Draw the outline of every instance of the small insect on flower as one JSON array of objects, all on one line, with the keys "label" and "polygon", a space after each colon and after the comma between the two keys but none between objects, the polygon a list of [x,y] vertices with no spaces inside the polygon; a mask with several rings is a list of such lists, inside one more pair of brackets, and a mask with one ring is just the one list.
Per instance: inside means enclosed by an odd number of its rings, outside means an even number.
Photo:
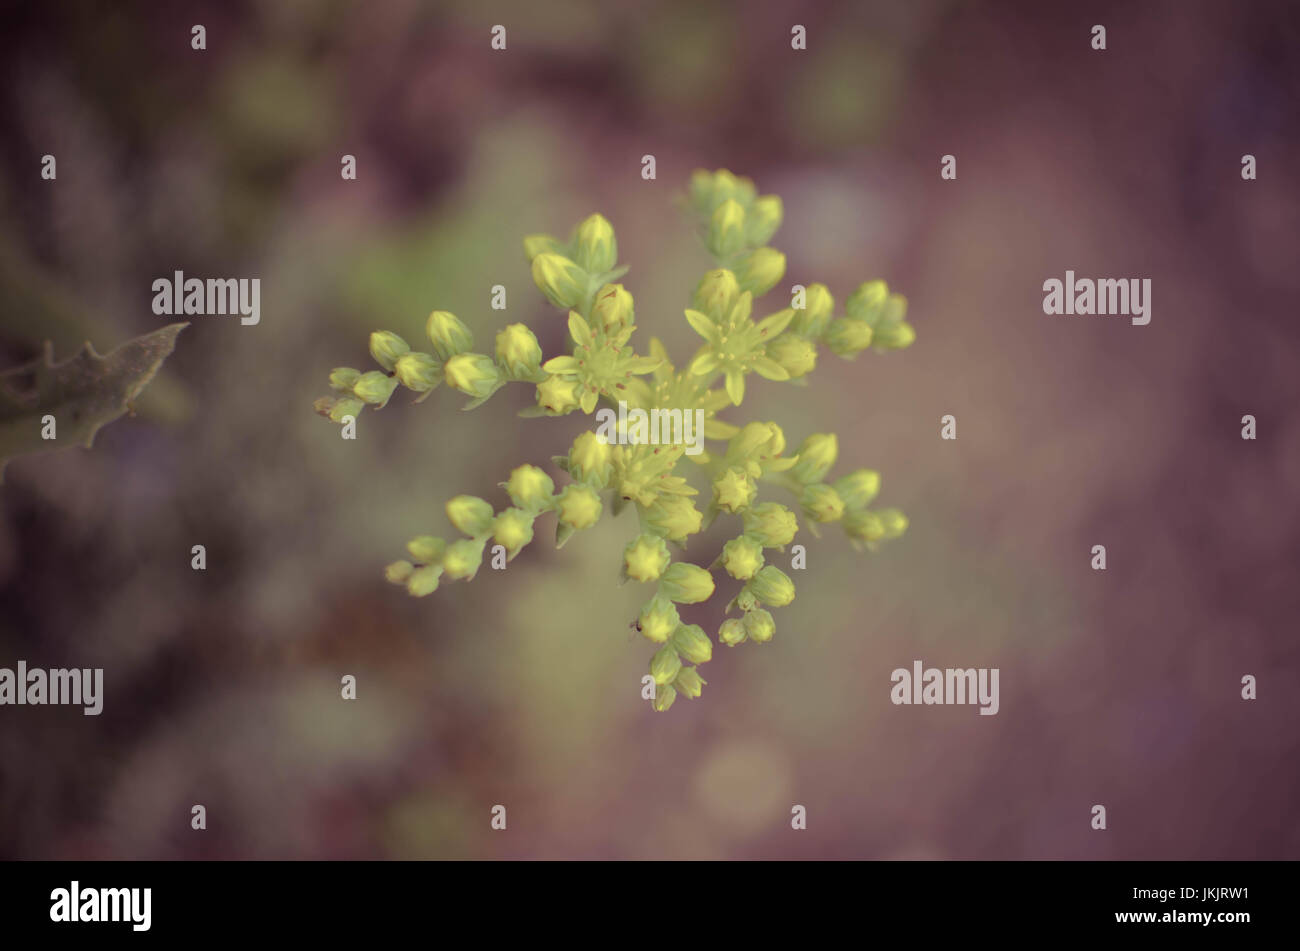
[{"label": "small insect on flower", "polygon": [[[455,495],[445,505],[446,518],[463,538],[420,533],[407,542],[407,556],[383,568],[387,581],[425,599],[452,581],[470,581],[482,567],[489,542],[513,560],[536,539],[538,520],[554,514],[556,546],[598,523],[607,504],[626,529],[618,573],[623,581],[654,586],[628,630],[651,643],[652,710],[667,712],[680,696],[697,700],[707,683],[699,669],[713,657],[713,641],[700,625],[683,620],[679,606],[707,603],[718,593],[711,569],[673,558],[716,519],[731,520],[738,532],[704,559],[743,585],[727,605],[715,639],[728,647],[772,641],[776,623],[769,609],[787,606],[796,598],[794,582],[764,556],[791,543],[799,531],[799,511],[815,535],[821,526],[838,521],[853,548],[872,550],[905,534],[909,520],[898,508],[868,509],[880,492],[880,473],[863,467],[833,478],[840,450],[835,433],[812,433],[790,454],[784,431],[776,422],[730,418],[755,380],[807,383],[825,352],[850,360],[867,351],[903,350],[915,341],[905,299],[880,280],[863,281],[849,294],[839,315],[831,289],[814,281],[771,307],[763,298],[785,278],[786,256],[770,244],[785,215],[780,197],[760,194],[753,181],[725,170],[699,170],[691,175],[687,199],[695,231],[713,260],[696,284],[683,320],[701,339],[694,353],[674,364],[661,340],[651,337],[638,352],[634,293],[619,280],[627,273],[612,222],[595,212],[573,227],[567,240],[541,233],[525,236],[522,246],[534,283],[567,333],[564,350],[546,357],[535,328],[518,321],[497,330],[489,353],[475,352],[473,325],[448,311],[432,310],[424,321],[431,352],[412,350],[407,337],[386,329],[370,334],[367,350],[377,369],[334,368],[328,375],[330,394],[315,401],[316,411],[337,423],[353,422],[364,408],[384,409],[400,386],[424,401],[443,385],[471,398],[465,409],[476,409],[512,383],[527,386],[534,402],[521,416],[607,415],[600,425],[578,433],[564,456],[551,456],[556,475],[530,463],[515,467],[496,493]],[[792,508],[766,497],[770,487],[786,493]]]}]

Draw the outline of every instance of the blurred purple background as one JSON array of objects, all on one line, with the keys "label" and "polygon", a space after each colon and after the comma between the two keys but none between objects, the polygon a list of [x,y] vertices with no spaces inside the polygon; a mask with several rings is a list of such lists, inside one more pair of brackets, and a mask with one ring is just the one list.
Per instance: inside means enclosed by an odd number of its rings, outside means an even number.
[{"label": "blurred purple background", "polygon": [[[1300,452],[1297,235],[1300,224],[1300,9],[1291,3],[784,3],[385,3],[363,4],[28,4],[1,15],[0,354],[10,366],[52,338],[61,357],[89,338],[101,351],[165,321],[150,312],[151,280],[172,272],[262,279],[262,323],[197,317],[132,417],[106,427],[94,448],[18,459],[0,490],[0,665],[105,667],[105,710],[0,707],[0,857],[587,858],[1300,858],[1300,652],[1297,648]],[[565,452],[581,420],[519,420],[527,396],[508,390],[471,415],[451,393],[366,414],[355,444],[310,411],[333,366],[367,366],[366,334],[388,328],[416,341],[430,309],[453,310],[486,342],[505,321],[528,320],[549,355],[563,346],[563,322],[532,287],[519,239],[601,211],[615,224],[643,338],[658,334],[681,363],[693,336],[680,314],[709,260],[673,202],[695,167],[726,167],[785,199],[786,284],[825,281],[839,300],[877,276],[908,297],[918,340],[909,351],[842,362],[825,353],[808,389],[756,384],[735,419],[775,419],[795,444],[811,431],[838,432],[841,472],[867,465],[884,473],[882,500],[909,513],[909,535],[875,555],[855,555],[837,531],[814,540],[772,644],[715,650],[704,696],[655,716],[638,695],[650,649],[626,628],[645,592],[616,584],[627,520],[609,518],[558,553],[539,543],[501,571],[412,600],[381,576],[412,534],[445,531],[442,502],[461,491],[489,495],[514,466]],[[889,672],[912,663],[1001,668],[1001,711],[891,705]],[[1069,269],[1082,276],[1151,278],[1152,322],[1044,316],[1041,283]],[[708,564],[727,534],[693,539],[690,558]],[[487,307],[495,283],[510,293],[505,316]],[[339,700],[340,676],[358,677],[357,702]],[[342,154],[358,156],[358,181],[339,179]],[[42,154],[57,155],[58,181],[39,179]],[[191,804],[206,805],[208,830],[190,830]],[[957,156],[957,181],[939,179],[941,155]],[[1108,571],[1089,569],[1092,545],[1107,546]],[[208,570],[190,570],[191,545],[207,546]],[[958,440],[938,438],[943,414],[957,416]],[[190,50],[193,23],[207,26],[207,51]],[[496,803],[508,806],[508,831],[488,827]],[[1242,675],[1258,677],[1259,699],[1240,699]],[[808,808],[807,831],[789,829],[794,803]],[[789,48],[794,23],[807,26],[808,50]],[[1091,25],[1107,26],[1107,50],[1090,49]],[[496,23],[508,27],[507,51],[488,48]],[[657,181],[639,178],[644,153],[657,156]],[[1107,831],[1089,828],[1095,803],[1107,806]],[[1240,178],[1245,153],[1258,158],[1258,181]],[[695,617],[711,634],[722,617],[715,606]],[[1242,415],[1258,419],[1258,439],[1240,439]]]}]

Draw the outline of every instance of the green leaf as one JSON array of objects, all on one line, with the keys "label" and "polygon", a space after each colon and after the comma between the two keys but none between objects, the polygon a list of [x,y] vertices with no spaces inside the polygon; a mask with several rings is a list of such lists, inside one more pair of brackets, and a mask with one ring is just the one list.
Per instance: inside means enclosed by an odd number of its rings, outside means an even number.
[{"label": "green leaf", "polygon": [[[78,354],[59,364],[53,362],[53,346],[47,341],[43,355],[27,363],[0,373],[0,482],[7,462],[16,455],[57,449],[77,444],[90,448],[98,429],[132,410],[134,401],[173,350],[177,335],[188,323],[174,323],[126,342],[101,357],[88,342]],[[47,414],[55,418],[57,439],[42,439],[43,419]]]}]

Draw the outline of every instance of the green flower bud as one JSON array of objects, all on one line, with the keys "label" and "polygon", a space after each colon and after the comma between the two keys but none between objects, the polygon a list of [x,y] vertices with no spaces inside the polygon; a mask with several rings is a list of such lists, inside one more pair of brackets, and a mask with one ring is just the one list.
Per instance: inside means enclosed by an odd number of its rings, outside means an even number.
[{"label": "green flower bud", "polygon": [[783,218],[783,204],[781,198],[775,195],[766,195],[756,199],[748,212],[746,222],[746,244],[756,247],[766,245],[780,225]]},{"label": "green flower bud", "polygon": [[807,339],[789,334],[783,334],[766,346],[766,355],[786,370],[792,380],[804,376],[815,368],[817,352],[815,345]]},{"label": "green flower bud", "polygon": [[550,503],[554,488],[554,483],[550,476],[541,469],[532,465],[522,465],[513,470],[507,482],[503,484],[514,505],[528,512],[539,512]]},{"label": "green flower bud", "polygon": [[444,311],[433,311],[426,320],[426,331],[437,357],[444,362],[457,355],[470,351],[473,346],[473,338],[469,328],[454,315]]},{"label": "green flower bud", "polygon": [[864,321],[847,318],[837,318],[831,322],[825,334],[824,341],[833,352],[842,357],[853,357],[872,344],[873,334],[871,326]]},{"label": "green flower bud", "polygon": [[716,258],[727,259],[738,253],[745,246],[745,212],[741,204],[733,199],[726,199],[713,210],[705,242],[708,249]]},{"label": "green flower bud", "polygon": [[744,516],[745,532],[765,548],[782,548],[791,542],[798,530],[797,520],[793,512],[778,503],[770,502],[753,506]]},{"label": "green flower bud", "polygon": [[534,534],[533,526],[534,516],[518,508],[509,508],[497,515],[492,522],[493,541],[505,548],[508,559],[512,559],[519,551],[533,540]]},{"label": "green flower bud", "polygon": [[385,569],[385,578],[389,583],[404,585],[415,569],[411,562],[405,560],[401,560],[388,564]]},{"label": "green flower bud", "polygon": [[602,513],[603,505],[599,493],[585,484],[573,483],[564,488],[556,499],[556,509],[560,523],[576,530],[584,529],[596,523]]},{"label": "green flower bud", "polygon": [[877,513],[865,510],[851,512],[845,515],[843,523],[846,534],[853,540],[868,544],[884,539],[885,535],[885,526]]},{"label": "green flower bud", "polygon": [[472,579],[480,566],[485,546],[485,540],[463,539],[450,544],[444,553],[442,560],[442,567],[446,575],[454,579]]},{"label": "green flower bud", "polygon": [[533,332],[525,324],[515,323],[507,326],[496,335],[495,350],[497,360],[506,370],[511,379],[529,379],[538,374],[542,358],[542,350]]},{"label": "green flower bud", "polygon": [[878,324],[885,310],[889,295],[887,284],[883,279],[862,283],[845,302],[845,314],[851,319],[863,321],[874,327]]},{"label": "green flower bud", "polygon": [[672,683],[682,668],[681,660],[672,644],[666,644],[653,655],[650,666],[650,672],[658,688]]},{"label": "green flower bud", "polygon": [[360,413],[366,404],[359,399],[340,399],[333,402],[328,411],[329,418],[336,423],[343,423],[346,416],[350,416],[355,419]]},{"label": "green flower bud", "polygon": [[652,703],[653,709],[657,712],[665,712],[672,706],[676,698],[676,691],[671,684],[667,684],[658,688],[654,699]]},{"label": "green flower bud", "polygon": [[761,569],[749,583],[750,590],[761,603],[773,607],[781,607],[793,602],[795,595],[795,588],[789,576],[774,566],[768,565]]},{"label": "green flower bud", "polygon": [[386,331],[379,331],[371,333],[369,342],[371,355],[384,370],[390,372],[394,370],[397,359],[410,350],[409,346],[401,337],[394,333]]},{"label": "green flower bud", "polygon": [[884,530],[884,538],[888,540],[900,537],[906,532],[909,522],[906,516],[902,511],[895,508],[881,510],[878,514]]},{"label": "green flower bud", "polygon": [[821,433],[811,435],[804,440],[797,453],[798,461],[789,471],[791,475],[800,482],[805,484],[820,482],[836,461],[838,454],[838,444],[836,435],[832,433]]},{"label": "green flower bud", "polygon": [[721,559],[724,568],[730,576],[739,580],[747,580],[753,577],[764,563],[763,548],[758,541],[747,535],[742,535],[727,542],[724,546]]},{"label": "green flower bud", "polygon": [[624,551],[624,572],[627,577],[635,581],[646,582],[657,580],[669,566],[671,558],[667,545],[662,537],[651,534],[642,534],[627,545]]},{"label": "green flower bud", "polygon": [[352,368],[336,368],[331,371],[330,378],[330,386],[334,389],[341,392],[350,393],[362,375],[360,371]]},{"label": "green flower bud", "polygon": [[796,311],[789,328],[796,334],[809,337],[820,337],[830,321],[834,306],[834,299],[825,284],[815,283],[806,287],[804,308]]},{"label": "green flower bud", "polygon": [[637,621],[637,628],[643,636],[655,643],[665,643],[680,624],[679,612],[673,602],[662,594],[658,594],[644,605]]},{"label": "green flower bud", "polygon": [[719,641],[729,647],[734,647],[746,640],[747,634],[743,620],[736,618],[728,618],[722,622],[718,634]]},{"label": "green flower bud", "polygon": [[873,500],[880,490],[881,480],[879,472],[863,468],[837,479],[833,484],[844,503],[846,509],[854,510],[863,508]]},{"label": "green flower bud", "polygon": [[413,570],[405,582],[409,594],[416,597],[424,597],[437,590],[444,569],[438,565],[427,565]]},{"label": "green flower bud", "polygon": [[897,323],[882,323],[875,331],[872,342],[876,350],[898,350],[905,349],[915,341],[915,330],[911,325],[905,322]]},{"label": "green flower bud", "polygon": [[683,667],[677,676],[673,683],[678,693],[692,699],[700,697],[702,691],[702,686],[706,684],[695,668]]},{"label": "green flower bud", "polygon": [[563,309],[572,309],[580,304],[585,294],[587,285],[587,274],[575,263],[562,255],[548,252],[539,254],[532,260],[532,276],[535,284],[552,304]]},{"label": "green flower bud", "polygon": [[744,469],[731,467],[718,475],[713,482],[714,502],[722,510],[731,513],[739,512],[749,507],[757,493],[757,487]]},{"label": "green flower bud", "polygon": [[770,247],[763,247],[757,249],[741,260],[735,269],[737,279],[742,292],[748,291],[757,297],[769,292],[784,276],[786,267],[786,258],[784,254]]},{"label": "green flower bud", "polygon": [[724,321],[731,312],[738,300],[741,292],[735,274],[727,269],[715,269],[706,273],[697,286],[693,299],[694,309],[704,313],[716,322]]},{"label": "green flower bud", "polygon": [[575,380],[552,375],[537,386],[538,406],[553,413],[566,413],[578,407],[579,403],[578,393],[579,383]]},{"label": "green flower bud", "polygon": [[682,625],[677,628],[672,637],[671,644],[680,656],[690,662],[696,664],[704,663],[710,661],[712,657],[712,643],[700,625]]},{"label": "green flower bud", "polygon": [[493,517],[493,509],[491,504],[480,498],[468,495],[458,495],[447,502],[445,507],[448,518],[457,529],[467,536],[475,537],[487,534],[491,529]]},{"label": "green flower bud", "polygon": [[565,248],[556,238],[547,234],[535,234],[526,236],[523,240],[523,244],[526,256],[530,263],[538,255],[544,253],[554,253],[565,254]]},{"label": "green flower bud", "polygon": [[698,565],[693,565],[680,561],[668,568],[659,580],[659,590],[670,599],[680,604],[698,604],[702,601],[707,601],[713,594],[713,575]]},{"label": "green flower bud", "polygon": [[746,633],[750,639],[757,643],[764,643],[772,640],[775,630],[775,622],[770,612],[762,609],[754,609],[745,614],[743,624]]},{"label": "green flower bud", "polygon": [[690,535],[700,531],[703,515],[687,497],[678,495],[662,495],[646,510],[645,523],[647,527],[671,541],[681,543]]},{"label": "green flower bud", "polygon": [[481,354],[471,353],[461,353],[450,358],[443,366],[443,372],[447,383],[461,392],[473,397],[482,399],[490,395],[502,381],[502,374],[491,358]]},{"label": "green flower bud", "polygon": [[839,520],[844,515],[844,503],[834,488],[825,484],[814,484],[805,487],[800,499],[801,507],[807,517],[817,523],[827,523]]},{"label": "green flower bud", "polygon": [[613,448],[594,432],[588,431],[576,437],[567,458],[567,471],[577,481],[584,482],[598,489],[602,489],[608,486],[613,472]]},{"label": "green flower bud", "polygon": [[432,355],[420,352],[408,352],[397,359],[394,367],[396,378],[402,385],[415,392],[427,392],[437,386],[442,380],[441,366]]},{"label": "green flower bud", "polygon": [[632,295],[620,284],[605,284],[598,293],[593,306],[592,319],[595,324],[603,328],[607,334],[614,334],[634,324],[634,301]]},{"label": "green flower bud", "polygon": [[608,220],[597,213],[591,215],[578,225],[573,245],[576,264],[591,274],[600,274],[613,268],[617,263],[617,244],[614,230]]},{"label": "green flower bud", "polygon": [[380,407],[384,406],[398,385],[398,380],[380,371],[371,371],[361,375],[353,388],[355,395],[367,403]]},{"label": "green flower bud", "polygon": [[424,535],[413,539],[407,543],[407,548],[415,562],[422,564],[434,564],[439,562],[446,549],[446,544],[444,540],[435,536]]}]

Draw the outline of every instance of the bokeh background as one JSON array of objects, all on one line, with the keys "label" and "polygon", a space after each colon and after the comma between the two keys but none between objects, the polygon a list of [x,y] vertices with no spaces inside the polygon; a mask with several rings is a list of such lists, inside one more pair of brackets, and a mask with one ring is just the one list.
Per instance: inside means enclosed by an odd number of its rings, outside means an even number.
[{"label": "bokeh background", "polygon": [[[1300,452],[1297,235],[1300,224],[1300,14],[1292,3],[533,3],[214,3],[9,5],[0,20],[0,353],[12,365],[51,339],[61,357],[89,338],[101,351],[165,322],[150,311],[152,279],[166,275],[261,277],[262,323],[197,317],[132,417],[102,430],[95,447],[19,459],[0,488],[0,665],[105,667],[105,713],[54,707],[0,708],[0,855],[11,858],[1300,858],[1300,654],[1297,650]],[[455,311],[486,341],[507,320],[533,323],[549,355],[563,346],[562,321],[532,288],[519,239],[602,211],[616,227],[640,324],[682,358],[693,338],[680,313],[709,260],[673,203],[694,167],[726,167],[784,198],[788,283],[826,281],[841,302],[860,281],[881,277],[907,296],[919,340],[908,351],[844,362],[825,354],[809,388],[752,385],[740,417],[777,420],[795,443],[810,431],[839,433],[842,471],[868,465],[884,473],[883,502],[909,512],[909,535],[876,555],[856,555],[836,531],[814,541],[772,644],[715,650],[704,696],[656,716],[638,694],[650,647],[627,629],[645,590],[616,583],[628,518],[608,518],[558,553],[539,543],[502,571],[413,600],[381,577],[412,534],[447,530],[441,504],[457,492],[488,494],[520,462],[546,464],[582,429],[580,418],[519,420],[528,393],[511,387],[470,415],[453,393],[364,415],[356,443],[311,411],[332,366],[365,366],[367,333],[383,327],[418,341],[430,309]],[[1152,278],[1153,322],[1044,317],[1041,283],[1070,267],[1082,276]],[[1001,712],[891,705],[889,672],[912,663],[1001,668]],[[708,564],[727,535],[721,527],[691,544],[692,559]],[[489,310],[489,287],[508,288],[509,311]],[[1107,545],[1108,571],[1089,569],[1091,545]],[[58,156],[57,182],[38,177],[43,153]],[[508,831],[488,828],[492,805],[508,806]],[[358,156],[358,181],[340,180],[342,154]],[[206,805],[208,830],[190,830],[191,804]],[[1258,181],[1240,179],[1242,154],[1258,157]],[[207,546],[208,570],[190,570],[191,545]],[[1093,23],[1108,27],[1108,50],[1089,48]],[[358,677],[358,700],[339,699],[342,675]],[[941,415],[957,417],[958,440],[939,439]],[[1240,699],[1242,675],[1258,677],[1259,700]],[[808,830],[790,830],[791,805],[808,808]],[[193,23],[207,26],[207,51],[189,48]],[[1108,830],[1089,828],[1094,803],[1108,807]],[[789,48],[794,23],[807,26],[808,50]],[[957,156],[958,180],[939,179],[945,153]],[[505,53],[488,47],[496,23],[509,30]],[[657,181],[639,177],[644,153],[657,156]],[[1245,413],[1258,418],[1258,440],[1239,438]],[[691,614],[713,633],[717,606]]]}]

